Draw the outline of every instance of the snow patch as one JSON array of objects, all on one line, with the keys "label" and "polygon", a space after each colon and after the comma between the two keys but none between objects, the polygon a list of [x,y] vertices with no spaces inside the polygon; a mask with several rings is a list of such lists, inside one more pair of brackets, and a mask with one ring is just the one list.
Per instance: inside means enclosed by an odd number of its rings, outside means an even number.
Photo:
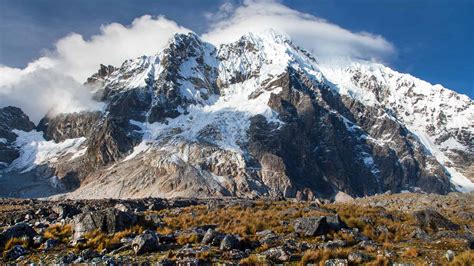
[{"label": "snow patch", "polygon": [[20,149],[20,156],[15,160],[11,164],[7,170],[22,170],[22,173],[30,171],[39,165],[56,162],[59,157],[71,154],[77,154],[81,145],[87,139],[83,137],[72,139],[68,139],[62,142],[56,143],[53,141],[46,141],[43,136],[43,132],[39,132],[35,130],[28,132],[14,129],[13,132],[18,135],[18,136],[14,144]]}]

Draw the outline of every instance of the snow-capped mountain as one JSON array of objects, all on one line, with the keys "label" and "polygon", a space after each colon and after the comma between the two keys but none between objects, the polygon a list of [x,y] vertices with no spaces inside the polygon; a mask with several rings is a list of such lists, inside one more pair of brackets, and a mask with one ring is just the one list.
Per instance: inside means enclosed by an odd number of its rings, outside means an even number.
[{"label": "snow-capped mountain", "polygon": [[[474,103],[468,97],[395,71],[380,64],[362,61],[346,63],[322,63],[282,35],[268,32],[259,35],[248,33],[235,42],[217,47],[202,41],[196,34],[176,34],[164,49],[155,55],[126,60],[120,67],[104,66],[85,83],[93,89],[96,98],[108,106],[103,112],[84,112],[44,118],[34,131],[16,127],[7,127],[4,131],[17,137],[5,139],[0,131],[0,151],[6,147],[18,154],[3,161],[2,179],[38,178],[74,198],[131,197],[157,196],[162,197],[187,196],[197,197],[220,196],[279,196],[304,198],[329,197],[341,191],[357,196],[408,190],[441,193],[457,190],[466,191],[474,189],[474,141]],[[0,180],[1,195],[12,191],[7,183]]]}]

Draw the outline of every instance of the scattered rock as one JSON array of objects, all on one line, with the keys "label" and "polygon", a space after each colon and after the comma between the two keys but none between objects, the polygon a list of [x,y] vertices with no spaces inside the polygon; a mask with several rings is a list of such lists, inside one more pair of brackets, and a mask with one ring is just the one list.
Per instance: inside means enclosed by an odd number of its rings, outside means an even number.
[{"label": "scattered rock", "polygon": [[137,222],[137,216],[133,214],[123,212],[113,208],[109,208],[104,210],[84,213],[79,214],[74,217],[74,239],[76,239],[83,235],[86,231],[87,232],[95,230],[100,230],[109,234],[115,233],[126,229],[136,224]]},{"label": "scattered rock", "polygon": [[136,255],[139,255],[148,252],[155,251],[159,249],[159,240],[157,236],[154,232],[150,230],[146,230],[143,234],[136,236],[132,242],[132,247]]},{"label": "scattered rock", "polygon": [[340,218],[338,214],[334,215],[326,216],[326,220],[330,228],[335,231],[338,231],[344,228],[349,228]]},{"label": "scattered rock", "polygon": [[59,244],[59,241],[55,239],[49,239],[45,241],[44,246],[44,250],[48,250],[52,249]]},{"label": "scattered rock", "polygon": [[293,225],[296,233],[297,233],[303,236],[316,236],[323,235],[329,232],[330,231],[330,227],[327,222],[327,218],[324,216],[320,216],[322,217],[312,217],[300,218],[296,219]]},{"label": "scattered rock", "polygon": [[209,228],[204,235],[201,242],[203,244],[208,244],[212,243],[213,239],[216,237],[217,233],[214,229],[210,228]]},{"label": "scattered rock", "polygon": [[346,193],[340,191],[335,195],[335,199],[334,199],[336,203],[348,203],[353,201],[354,199],[354,198]]},{"label": "scattered rock", "polygon": [[282,247],[274,247],[276,248],[271,248],[262,253],[267,259],[273,262],[280,263],[289,261],[291,257],[291,253],[286,250]]},{"label": "scattered rock", "polygon": [[60,258],[57,262],[60,264],[70,264],[74,262],[78,257],[77,255],[73,253],[70,253],[61,257]]},{"label": "scattered rock", "polygon": [[348,261],[352,263],[355,263],[360,264],[364,262],[366,262],[372,260],[372,256],[369,255],[361,252],[355,251],[357,252],[352,252],[348,254]]},{"label": "scattered rock", "polygon": [[261,245],[266,245],[270,247],[277,245],[280,241],[280,237],[274,233],[270,230],[264,230],[266,231],[261,231],[256,233],[256,234],[259,238],[259,241]]},{"label": "scattered rock", "polygon": [[323,243],[322,242],[319,246],[320,249],[333,249],[340,248],[348,246],[348,242],[344,240],[332,240],[334,241],[330,241]]},{"label": "scattered rock", "polygon": [[25,255],[26,253],[27,255],[27,251],[23,246],[19,245],[16,245],[6,253],[6,258],[8,259],[15,260],[20,257]]},{"label": "scattered rock", "polygon": [[222,240],[220,244],[220,250],[226,251],[227,250],[238,249],[239,247],[239,241],[234,235],[228,234],[222,239]]},{"label": "scattered rock", "polygon": [[52,210],[57,214],[59,219],[71,218],[75,215],[79,214],[80,212],[80,210],[73,206],[68,204],[60,204],[53,206]]},{"label": "scattered rock", "polygon": [[325,266],[345,266],[349,265],[347,259],[330,259],[325,261]]},{"label": "scattered rock", "polygon": [[10,227],[2,233],[0,235],[0,246],[3,247],[9,239],[13,238],[17,238],[26,237],[31,244],[33,240],[33,237],[37,235],[36,231],[30,226],[28,224],[24,223],[18,223],[11,227]]},{"label": "scattered rock", "polygon": [[443,216],[439,213],[433,210],[429,209],[424,209],[426,210],[417,211],[413,213],[413,217],[415,218],[416,222],[420,227],[425,228],[429,228],[436,231],[441,229],[454,230],[459,230],[460,226],[452,222]]},{"label": "scattered rock", "polygon": [[455,255],[455,253],[451,250],[447,250],[447,252],[445,254],[445,258],[446,258],[448,262],[450,262],[454,259]]}]

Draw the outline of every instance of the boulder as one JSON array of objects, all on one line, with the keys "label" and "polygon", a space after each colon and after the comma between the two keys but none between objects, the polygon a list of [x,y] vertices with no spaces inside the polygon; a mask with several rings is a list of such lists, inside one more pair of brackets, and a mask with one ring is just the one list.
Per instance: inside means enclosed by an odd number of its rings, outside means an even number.
[{"label": "boulder", "polygon": [[447,250],[447,253],[446,251],[445,256],[448,262],[450,262],[454,259],[455,255],[455,253],[451,250]]},{"label": "boulder", "polygon": [[132,247],[136,255],[139,255],[144,253],[149,252],[155,251],[159,249],[159,240],[157,236],[154,232],[150,230],[146,230],[146,231],[142,233],[142,234],[135,237],[132,242]]},{"label": "boulder", "polygon": [[342,248],[348,246],[348,242],[344,240],[332,240],[334,241],[330,241],[323,243],[322,242],[319,246],[320,249],[331,249]]},{"label": "boulder", "polygon": [[345,266],[349,265],[348,260],[346,259],[328,259],[330,260],[326,260],[324,265],[327,266]]},{"label": "boulder", "polygon": [[6,244],[9,239],[13,238],[17,238],[26,237],[31,244],[33,240],[33,239],[37,234],[35,230],[27,224],[25,223],[17,223],[17,224],[7,229],[2,233],[0,235],[0,246],[2,247]]},{"label": "boulder", "polygon": [[296,233],[297,233],[302,236],[316,236],[323,235],[329,232],[331,228],[327,222],[327,218],[324,216],[320,216],[322,217],[309,217],[299,218],[294,221],[293,225]]},{"label": "boulder", "polygon": [[96,230],[100,230],[106,233],[110,234],[122,231],[136,224],[137,222],[137,215],[120,211],[114,208],[110,208],[102,210],[83,213],[79,214],[74,217],[74,240],[80,237],[86,232]]},{"label": "boulder", "polygon": [[216,237],[217,233],[214,229],[210,228],[209,228],[204,235],[201,242],[203,244],[208,244],[212,243],[214,238]]},{"label": "boulder", "polygon": [[263,252],[262,255],[263,255],[269,260],[276,263],[280,263],[289,261],[291,257],[291,252],[290,252],[286,250],[282,247],[274,247],[276,248],[271,248]]},{"label": "boulder", "polygon": [[340,218],[338,214],[334,215],[330,215],[326,216],[326,220],[330,228],[335,231],[338,231],[345,228],[349,228]]},{"label": "boulder", "polygon": [[227,234],[222,240],[220,244],[220,250],[227,251],[227,250],[238,249],[240,244],[238,239],[233,235],[229,234]]},{"label": "boulder", "polygon": [[413,215],[417,224],[422,228],[426,229],[427,228],[437,231],[441,229],[454,230],[459,230],[460,226],[452,222],[448,219],[443,216],[439,213],[433,210],[429,209],[424,209],[426,210],[422,210],[414,212]]},{"label": "boulder", "polygon": [[68,204],[59,204],[54,206],[53,205],[52,209],[58,216],[59,219],[71,218],[75,215],[80,213],[80,210],[73,206]]},{"label": "boulder", "polygon": [[335,199],[335,203],[348,203],[353,201],[354,199],[354,198],[346,193],[339,191],[335,196],[334,201]]},{"label": "boulder", "polygon": [[359,264],[372,260],[372,256],[369,255],[361,252],[355,251],[357,252],[352,252],[348,254],[348,261],[355,264]]},{"label": "boulder", "polygon": [[259,238],[259,241],[261,245],[273,246],[277,245],[281,238],[270,230],[265,230],[256,233]]},{"label": "boulder", "polygon": [[45,241],[44,246],[44,250],[48,250],[52,249],[59,244],[59,241],[55,239],[49,239]]},{"label": "boulder", "polygon": [[6,253],[6,258],[11,260],[15,260],[20,257],[25,255],[26,253],[27,255],[27,251],[23,246],[19,245],[16,245]]}]

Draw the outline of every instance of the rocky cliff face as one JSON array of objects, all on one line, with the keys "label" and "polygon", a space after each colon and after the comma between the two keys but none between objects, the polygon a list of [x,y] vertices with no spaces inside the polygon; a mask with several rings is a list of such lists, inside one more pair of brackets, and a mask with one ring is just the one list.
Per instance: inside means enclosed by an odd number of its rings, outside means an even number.
[{"label": "rocky cliff face", "polygon": [[[342,65],[328,65],[319,63],[309,54],[284,37],[271,33],[260,36],[248,33],[237,42],[216,47],[202,41],[194,34],[176,34],[159,54],[125,61],[120,67],[104,66],[85,83],[94,88],[97,99],[107,103],[105,112],[66,114],[42,120],[37,129],[51,149],[38,160],[39,148],[34,165],[47,165],[58,184],[74,190],[67,196],[76,198],[129,197],[157,196],[161,197],[258,196],[313,198],[332,196],[341,190],[356,197],[389,191],[418,190],[443,194],[456,189],[467,190],[474,187],[469,180],[472,174],[474,105],[470,99],[439,86],[434,86],[374,63],[360,62]],[[9,163],[6,172],[25,171],[30,166],[21,155],[17,160]],[[21,151],[26,146],[20,137],[16,145]]]},{"label": "rocky cliff face", "polygon": [[21,109],[14,107],[8,106],[10,107],[0,108],[0,170],[6,167],[19,157],[19,151],[17,147],[13,144],[17,137],[18,136],[15,132],[15,130],[30,131],[34,128],[34,124],[30,121],[27,115],[23,113]]}]

